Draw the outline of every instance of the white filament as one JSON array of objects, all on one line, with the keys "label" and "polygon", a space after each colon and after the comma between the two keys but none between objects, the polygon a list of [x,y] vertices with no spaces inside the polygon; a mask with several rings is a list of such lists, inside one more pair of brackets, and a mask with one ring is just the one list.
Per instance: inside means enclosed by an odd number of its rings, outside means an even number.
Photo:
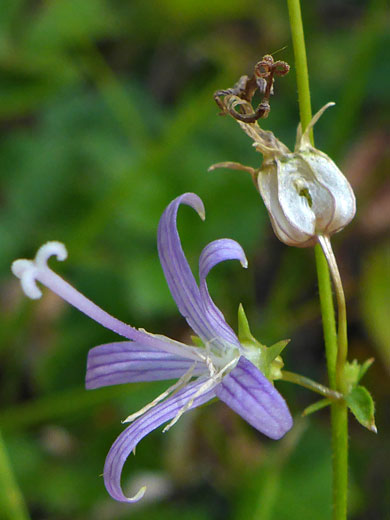
[{"label": "white filament", "polygon": [[204,394],[215,386],[220,383],[226,371],[233,366],[238,362],[239,356],[238,356],[233,359],[218,372],[210,376],[204,383],[178,412],[174,418],[163,428],[163,433],[167,432],[170,428],[176,424],[183,414],[191,408],[196,398]]},{"label": "white filament", "polygon": [[184,375],[179,378],[177,382],[157,397],[151,402],[138,411],[128,416],[122,423],[127,423],[132,422],[139,417],[145,414],[149,410],[154,407],[172,393],[184,387],[190,380],[192,376],[194,370],[196,366],[196,361]]}]

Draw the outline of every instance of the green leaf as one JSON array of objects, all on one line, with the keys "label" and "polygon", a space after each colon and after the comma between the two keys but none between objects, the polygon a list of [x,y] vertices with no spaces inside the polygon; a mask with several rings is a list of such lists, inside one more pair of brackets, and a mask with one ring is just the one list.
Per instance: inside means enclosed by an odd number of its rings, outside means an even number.
[{"label": "green leaf", "polygon": [[371,431],[377,434],[377,429],[375,423],[375,419],[374,415],[375,411],[375,406],[371,395],[365,387],[359,385],[353,388],[351,392],[347,395],[346,400],[348,406],[359,423]]},{"label": "green leaf", "polygon": [[346,383],[346,388],[350,390],[354,388],[359,382],[363,377],[374,361],[374,358],[368,358],[362,365],[355,359],[351,362],[346,362],[344,374],[345,379]]}]

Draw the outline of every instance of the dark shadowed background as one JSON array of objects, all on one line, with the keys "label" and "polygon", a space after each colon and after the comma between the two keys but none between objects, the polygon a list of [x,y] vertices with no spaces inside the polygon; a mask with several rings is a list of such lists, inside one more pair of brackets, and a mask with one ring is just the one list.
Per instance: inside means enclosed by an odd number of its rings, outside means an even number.
[{"label": "dark shadowed background", "polygon": [[[232,118],[221,117],[211,95],[217,89],[229,87],[265,54],[287,47],[274,56],[292,64],[291,74],[277,82],[270,116],[263,124],[292,148],[299,116],[287,8],[283,1],[227,0],[127,0],[3,0],[0,12],[0,381],[0,427],[14,472],[33,520],[106,520],[111,519],[154,520],[328,520],[330,516],[330,438],[328,409],[302,420],[300,414],[317,396],[287,383],[277,383],[297,420],[294,429],[280,442],[270,441],[256,432],[220,402],[188,414],[167,434],[156,431],[141,443],[125,467],[123,484],[129,490],[147,482],[148,494],[137,506],[117,504],[106,494],[101,476],[106,452],[123,428],[119,421],[160,394],[166,383],[128,385],[87,392],[83,387],[87,349],[115,339],[115,335],[84,317],[47,291],[39,302],[31,302],[23,295],[9,268],[13,258],[32,257],[43,242],[56,239],[66,243],[70,258],[63,264],[52,262],[58,272],[105,309],[130,324],[185,341],[189,339],[188,327],[177,311],[164,280],[156,249],[156,228],[163,209],[176,196],[188,190],[198,193],[206,204],[207,218],[203,224],[190,208],[180,209],[179,230],[193,268],[205,243],[224,236],[238,240],[245,249],[249,262],[248,271],[233,262],[217,267],[209,278],[210,291],[234,329],[239,302],[244,303],[254,334],[265,344],[292,337],[284,356],[286,367],[327,384],[313,251],[288,248],[275,239],[261,200],[246,173],[225,170],[206,172],[211,163],[230,160],[257,166],[261,159]],[[350,419],[350,520],[390,519],[389,437],[390,305],[390,189],[388,139],[390,72],[387,3],[380,0],[302,1],[314,112],[331,99],[337,103],[316,125],[316,145],[334,158],[355,188],[359,211],[353,223],[333,240],[348,299],[350,358],[377,360],[363,381],[373,392],[377,408],[377,437]],[[0,518],[8,518],[1,505]]]}]

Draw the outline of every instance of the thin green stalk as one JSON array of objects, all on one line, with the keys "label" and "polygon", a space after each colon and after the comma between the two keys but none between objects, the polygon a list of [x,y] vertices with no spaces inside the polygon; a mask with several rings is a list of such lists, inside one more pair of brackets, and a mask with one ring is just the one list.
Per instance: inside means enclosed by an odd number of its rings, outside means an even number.
[{"label": "thin green stalk", "polygon": [[311,379],[301,375],[291,372],[283,370],[281,373],[281,380],[287,381],[302,386],[315,392],[323,396],[332,400],[338,400],[344,396],[338,392],[327,387]]},{"label": "thin green stalk", "polygon": [[343,391],[347,391],[344,387],[344,367],[347,360],[348,350],[347,327],[347,321],[345,297],[340,275],[337,264],[329,238],[325,236],[319,236],[319,242],[327,259],[335,290],[338,310],[338,346],[336,364],[336,387]]},{"label": "thin green stalk", "polygon": [[320,303],[322,319],[325,346],[328,376],[330,388],[336,389],[336,379],[337,343],[337,337],[335,317],[331,283],[330,275],[327,261],[318,243],[315,247],[315,256]]},{"label": "thin green stalk", "polygon": [[347,508],[348,470],[348,409],[345,400],[334,402],[331,406],[332,437],[332,465],[333,481],[332,485],[333,505],[333,520],[346,520],[347,516]]},{"label": "thin green stalk", "polygon": [[[337,338],[335,317],[330,276],[327,262],[319,244],[315,248],[315,255],[322,317],[329,382],[331,388],[336,389],[336,376]],[[312,118],[310,90],[304,35],[300,4],[300,0],[287,0],[289,13],[295,61],[300,117],[303,132]],[[311,133],[311,141],[314,146],[314,140],[313,133]]]},{"label": "thin green stalk", "polygon": [[[333,520],[345,520],[347,516],[348,437],[348,424],[347,407],[345,401],[340,400],[331,404],[332,442],[333,495]],[[341,362],[344,366],[344,353],[340,352],[337,340],[335,318],[329,269],[325,257],[317,244],[315,253],[321,309],[322,316],[329,381],[330,387],[335,390],[340,390],[341,380],[340,372]],[[311,120],[311,107],[309,82],[302,19],[299,0],[287,0],[292,36],[295,59],[298,93],[301,122],[303,130]],[[344,335],[343,328],[346,332],[346,320],[339,308],[339,318],[343,319],[339,326],[340,335]]]},{"label": "thin green stalk", "polygon": [[12,469],[2,435],[0,434],[0,500],[1,506],[0,517],[5,520],[29,520],[30,518],[25,502],[18,486],[14,475]]},{"label": "thin green stalk", "polygon": [[300,118],[302,126],[302,130],[303,132],[310,122],[312,118],[311,103],[307,61],[302,19],[300,4],[300,0],[287,0],[294,53],[297,84],[299,102]]}]

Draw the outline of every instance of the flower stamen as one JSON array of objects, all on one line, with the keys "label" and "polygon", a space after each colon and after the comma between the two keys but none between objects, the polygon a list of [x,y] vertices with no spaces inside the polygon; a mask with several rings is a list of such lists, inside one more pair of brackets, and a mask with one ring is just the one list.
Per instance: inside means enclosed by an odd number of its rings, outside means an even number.
[{"label": "flower stamen", "polygon": [[172,421],[169,422],[167,426],[164,426],[163,433],[167,432],[170,428],[176,424],[183,414],[191,408],[196,398],[204,394],[221,381],[226,371],[233,366],[235,366],[238,361],[240,356],[239,355],[234,358],[222,368],[219,372],[212,374],[210,372],[210,378],[202,385],[200,387],[197,391],[178,412]]},{"label": "flower stamen", "polygon": [[128,423],[132,422],[136,419],[143,415],[148,411],[159,403],[171,394],[183,388],[189,382],[192,377],[195,368],[198,362],[195,362],[178,380],[175,384],[170,387],[141,409],[134,413],[130,415],[121,422],[124,423]]}]

